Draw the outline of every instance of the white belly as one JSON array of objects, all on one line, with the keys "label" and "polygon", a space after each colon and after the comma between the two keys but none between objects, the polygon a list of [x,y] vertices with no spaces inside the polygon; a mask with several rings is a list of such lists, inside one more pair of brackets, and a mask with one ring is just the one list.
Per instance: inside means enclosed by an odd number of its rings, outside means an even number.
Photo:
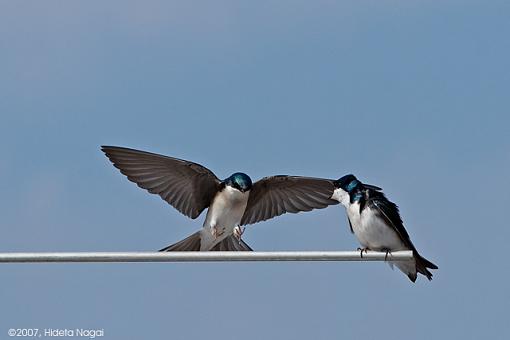
[{"label": "white belly", "polygon": [[[249,195],[249,191],[244,193],[227,186],[222,191],[217,194],[208,210],[206,218],[203,226],[201,242],[201,250],[209,250],[224,239],[232,234],[235,227],[239,225],[247,205]],[[213,234],[213,227],[216,227],[216,238]]]},{"label": "white belly", "polygon": [[[396,232],[390,228],[369,207],[365,208],[360,216],[358,202],[347,206],[347,213],[352,225],[353,231],[362,246],[376,251],[390,250],[388,251],[409,250],[403,243]],[[413,259],[412,261],[389,261],[390,266],[396,265],[399,269],[407,275],[412,275],[416,276],[416,263]]]},{"label": "white belly", "polygon": [[379,218],[371,208],[366,207],[360,216],[359,211],[359,203],[353,203],[347,209],[347,213],[352,225],[353,231],[362,246],[376,251],[380,251],[386,249],[393,251],[407,249],[396,232],[385,224],[383,220]]}]

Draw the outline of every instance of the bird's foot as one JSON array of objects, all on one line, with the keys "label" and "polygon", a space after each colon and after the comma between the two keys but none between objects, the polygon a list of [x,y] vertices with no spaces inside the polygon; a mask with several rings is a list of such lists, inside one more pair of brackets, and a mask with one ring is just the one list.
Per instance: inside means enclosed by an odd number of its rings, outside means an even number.
[{"label": "bird's foot", "polygon": [[220,228],[216,227],[218,226],[215,226],[211,227],[211,232],[212,236],[216,239],[222,235],[223,235],[224,231],[224,229]]},{"label": "bird's foot", "polygon": [[385,255],[385,259],[384,259],[386,262],[389,254],[391,258],[391,253],[390,249],[382,249],[382,252],[383,250],[386,254]]},{"label": "bird's foot", "polygon": [[233,231],[233,234],[237,239],[240,245],[241,241],[241,238],[244,233],[246,228],[245,227],[237,226],[236,226]]},{"label": "bird's foot", "polygon": [[358,247],[357,250],[360,251],[360,255],[362,259],[363,257],[363,253],[365,253],[366,254],[370,249],[367,247],[362,248]]}]

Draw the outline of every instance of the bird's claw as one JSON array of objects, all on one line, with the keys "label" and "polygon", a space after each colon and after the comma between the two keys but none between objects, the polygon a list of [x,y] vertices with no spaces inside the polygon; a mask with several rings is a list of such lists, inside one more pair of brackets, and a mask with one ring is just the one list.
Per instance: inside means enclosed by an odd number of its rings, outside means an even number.
[{"label": "bird's claw", "polygon": [[389,249],[384,249],[383,252],[384,250],[386,254],[385,255],[384,261],[385,260],[386,262],[389,254],[391,257],[391,251]]},{"label": "bird's claw", "polygon": [[234,229],[233,233],[234,235],[237,239],[240,245],[241,241],[241,238],[244,233],[246,228],[245,227],[237,226]]},{"label": "bird's claw", "polygon": [[212,236],[216,239],[224,233],[223,229],[221,232],[220,232],[218,227],[216,226],[212,227],[211,228],[211,232]]},{"label": "bird's claw", "polygon": [[369,248],[366,247],[362,248],[358,247],[357,250],[360,251],[360,255],[362,259],[363,257],[363,253],[367,254],[366,253],[368,252]]}]

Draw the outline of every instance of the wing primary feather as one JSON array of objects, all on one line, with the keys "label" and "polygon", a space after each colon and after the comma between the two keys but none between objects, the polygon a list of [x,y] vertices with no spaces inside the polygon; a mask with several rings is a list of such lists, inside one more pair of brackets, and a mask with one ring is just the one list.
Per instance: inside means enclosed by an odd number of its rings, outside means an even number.
[{"label": "wing primary feather", "polygon": [[203,210],[209,206],[220,186],[221,182],[210,170],[199,164],[184,160],[128,148],[109,146],[102,146],[101,149],[117,169],[131,181],[151,193],[158,195],[182,213],[192,218],[198,217]]}]

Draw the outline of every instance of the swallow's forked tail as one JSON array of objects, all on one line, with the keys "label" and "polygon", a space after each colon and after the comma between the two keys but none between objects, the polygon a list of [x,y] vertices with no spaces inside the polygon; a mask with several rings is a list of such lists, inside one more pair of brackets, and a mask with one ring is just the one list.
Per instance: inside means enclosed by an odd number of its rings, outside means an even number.
[{"label": "swallow's forked tail", "polygon": [[427,277],[428,281],[432,280],[432,273],[427,269],[438,269],[438,267],[434,264],[423,257],[416,252],[414,256],[416,261],[416,270],[420,273]]},{"label": "swallow's forked tail", "polygon": [[[168,246],[158,251],[164,252],[177,251],[200,251],[201,245],[201,231],[198,231],[193,234],[182,240],[174,244]],[[249,247],[243,240],[239,241],[235,236],[231,235],[213,247],[210,251],[252,251],[251,247]]]}]

